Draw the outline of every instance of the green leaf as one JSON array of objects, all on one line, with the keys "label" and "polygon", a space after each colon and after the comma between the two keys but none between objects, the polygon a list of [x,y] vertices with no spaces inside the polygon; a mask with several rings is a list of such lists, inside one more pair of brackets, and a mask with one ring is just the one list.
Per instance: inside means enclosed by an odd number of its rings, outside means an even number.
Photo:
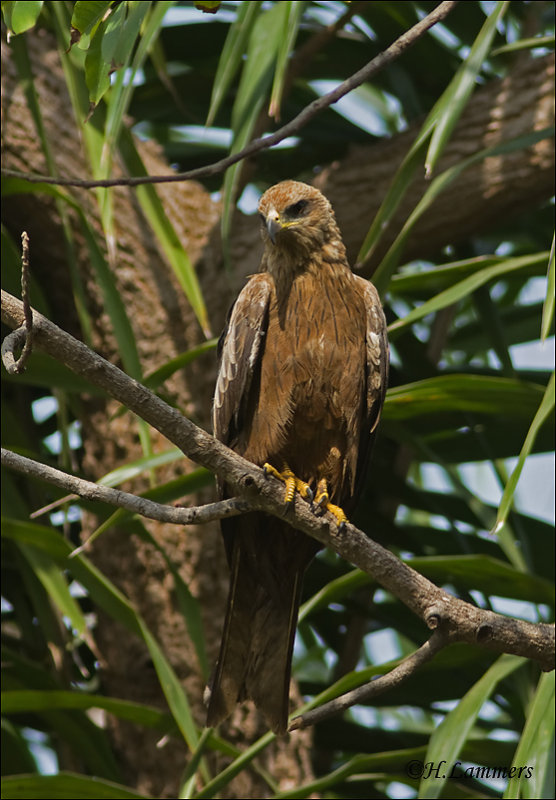
[{"label": "green leaf", "polygon": [[[52,151],[56,144],[49,141],[34,79],[25,36],[15,39],[12,45],[13,52],[21,82],[24,88],[28,106],[30,110],[49,173],[54,176],[58,175],[57,165]],[[90,344],[92,337],[92,325],[87,305],[83,283],[77,265],[78,260],[75,252],[73,231],[63,193],[54,191],[51,193],[56,199],[56,206],[61,219],[64,235],[65,254],[71,280],[75,305],[81,325],[85,342]],[[43,188],[46,184],[36,185],[30,184],[24,181],[12,179],[15,185],[19,182],[20,193],[31,193],[49,190]],[[32,295],[34,304],[36,301],[36,292]]]},{"label": "green leaf", "polygon": [[506,486],[501,500],[493,533],[498,533],[505,522],[512,505],[517,485],[527,458],[530,454],[539,430],[553,410],[555,405],[555,374],[553,373],[528,432],[516,465]]},{"label": "green leaf", "polygon": [[[546,260],[547,253],[540,253],[513,258],[495,259],[496,263],[478,271],[461,281],[452,285],[448,288],[409,313],[402,319],[391,324],[388,329],[390,335],[394,334],[394,338],[397,333],[425,316],[455,303],[469,296],[480,287],[515,271],[531,269]],[[396,283],[396,292],[403,292],[404,280]],[[421,275],[428,275],[428,273],[422,273],[416,276],[410,276],[415,284]],[[477,260],[473,266],[478,266]]]},{"label": "green leaf", "polygon": [[237,757],[232,762],[217,775],[205,784],[201,790],[195,793],[194,797],[198,800],[213,798],[237,775],[247,767],[253,760],[258,755],[272,743],[276,738],[273,733],[267,732]]},{"label": "green leaf", "polygon": [[4,767],[4,774],[29,773],[38,772],[36,763],[28,744],[17,727],[10,722],[3,714],[1,724],[2,746],[2,758],[5,766],[9,764],[8,768]]},{"label": "green leaf", "polygon": [[511,53],[524,50],[539,48],[554,48],[555,40],[555,35],[548,35],[519,39],[497,48],[492,51],[490,55],[493,57],[503,54]]},{"label": "green leaf", "polygon": [[311,613],[322,608],[326,608],[332,603],[343,597],[348,596],[356,591],[360,588],[373,582],[375,580],[370,575],[358,569],[355,569],[335,579],[330,581],[300,607],[298,620],[301,624]]},{"label": "green leaf", "polygon": [[[504,654],[498,658],[482,677],[464,696],[457,705],[444,719],[432,734],[424,761],[436,765],[442,762],[447,770],[452,769],[467,738],[470,734],[484,703],[488,700],[498,683],[525,663],[526,659],[512,655]],[[419,798],[435,798],[439,796],[446,783],[442,780],[422,778],[419,789]]]},{"label": "green leaf", "polygon": [[461,172],[474,164],[487,158],[527,148],[546,138],[554,137],[554,125],[552,127],[519,136],[514,139],[489,147],[463,160],[449,168],[434,179],[408,218],[373,276],[373,281],[376,287],[384,289],[397,266],[406,241],[416,223],[448,185],[458,178]]},{"label": "green leaf", "polygon": [[111,471],[102,477],[97,481],[99,485],[114,487],[126,481],[131,480],[155,468],[180,460],[184,458],[183,452],[179,448],[175,447],[169,450],[131,461]]},{"label": "green leaf", "polygon": [[305,3],[298,0],[289,0],[283,4],[288,6],[287,16],[283,19],[283,25],[282,38],[278,48],[276,64],[271,94],[269,109],[269,116],[275,119],[280,119],[280,107],[285,86],[285,81],[290,54],[294,46],[303,10]]},{"label": "green leaf", "polygon": [[261,4],[260,0],[253,0],[252,2],[240,3],[236,18],[230,28],[219,59],[213,85],[209,109],[205,126],[211,126],[230,87],[242,63],[244,52],[252,30],[253,25],[258,15]]},{"label": "green leaf", "polygon": [[97,396],[108,397],[105,391],[91,384],[85,379],[77,375],[55,359],[39,351],[34,351],[26,365],[26,369],[24,373],[16,376],[4,375],[3,380],[13,383],[22,383],[27,385],[43,387],[50,390],[59,389],[72,394],[87,394],[91,396]]},{"label": "green leaf", "polygon": [[131,631],[138,633],[139,629],[134,612],[128,600],[83,556],[74,559],[70,558],[72,551],[70,544],[54,528],[2,517],[2,536],[20,543],[26,543],[47,554],[65,568],[71,569],[73,576],[88,589],[95,603],[99,604],[105,611]]},{"label": "green leaf", "polygon": [[[373,254],[383,234],[413,181],[416,170],[420,164],[426,142],[432,132],[435,122],[436,105],[427,118],[413,144],[404,157],[401,164],[392,181],[385,198],[376,214],[357,255],[355,269],[360,269],[363,265]],[[376,271],[372,277],[379,293],[386,289],[387,281],[377,283]]]},{"label": "green leaf", "polygon": [[389,390],[385,407],[385,419],[402,420],[426,414],[436,414],[444,411],[457,410],[498,415],[502,407],[507,418],[533,416],[545,391],[543,386],[513,379],[488,377],[477,375],[461,374],[463,375],[445,375],[395,387]]},{"label": "green leaf", "polygon": [[549,335],[554,318],[555,294],[555,239],[553,235],[552,244],[548,261],[547,290],[545,301],[543,307],[541,330],[541,336],[543,342]]},{"label": "green leaf", "polygon": [[62,615],[65,615],[80,638],[87,638],[88,634],[86,621],[76,600],[71,596],[68,585],[64,576],[52,559],[42,552],[29,545],[20,544],[20,549],[32,568],[35,575],[40,581],[50,598]]},{"label": "green leaf", "polygon": [[330,793],[326,791],[335,786],[357,786],[359,782],[367,781],[371,777],[383,784],[390,775],[399,783],[408,782],[406,777],[408,765],[415,761],[422,762],[424,755],[424,748],[408,748],[389,752],[378,752],[371,755],[365,754],[356,755],[347,759],[337,768],[299,787],[279,792],[274,795],[275,800],[289,800],[289,798],[308,798],[321,795],[325,797],[344,797],[337,790]]},{"label": "green leaf", "polygon": [[[98,237],[80,204],[75,201],[70,195],[59,190],[59,195],[78,213],[89,252],[90,261],[96,273],[103,295],[105,306],[110,318],[118,344],[119,352],[126,371],[133,378],[141,381],[142,371],[134,334],[126,312],[125,307],[116,285],[108,263],[98,243]],[[67,57],[63,62],[75,116],[82,131],[93,173],[97,174],[102,152],[102,136],[93,126],[80,124],[87,102],[80,73]],[[53,16],[59,37],[63,37],[64,9],[55,4],[51,7],[56,12]]]},{"label": "green leaf", "polygon": [[187,630],[193,644],[201,670],[203,676],[206,681],[209,677],[209,664],[206,651],[204,629],[199,601],[193,596],[188,586],[180,574],[176,566],[163,548],[143,525],[142,538],[150,543],[163,557],[174,580],[174,587],[178,606],[186,624]]},{"label": "green leaf", "polygon": [[213,338],[173,358],[145,377],[143,384],[152,390],[155,390],[177,371],[179,371],[205,353],[216,349],[219,339]]},{"label": "green leaf", "polygon": [[71,27],[77,30],[82,35],[90,35],[100,23],[108,10],[112,4],[111,0],[78,0],[74,5],[71,20]]},{"label": "green leaf", "polygon": [[[214,480],[213,474],[205,468],[199,468],[186,475],[182,475],[166,483],[153,487],[145,492],[141,492],[139,496],[147,498],[160,503],[168,503],[213,484]],[[179,456],[174,457],[170,454],[162,454],[160,460],[157,455],[137,460],[129,471],[125,466],[110,473],[101,480],[110,480],[110,485],[116,485],[128,479],[130,475],[136,476],[143,473],[145,469],[142,464],[148,465],[149,470],[165,463],[170,463],[184,456],[179,450]],[[87,538],[86,546],[88,547],[103,533],[116,525],[120,525],[135,516],[132,512],[119,508],[107,517]],[[84,544],[72,552],[72,557],[83,550]],[[81,501],[83,506],[87,507],[87,501]]]},{"label": "green leaf", "polygon": [[81,214],[82,228],[88,248],[91,261],[101,289],[106,310],[110,319],[118,345],[118,351],[127,374],[131,377],[141,381],[142,377],[142,369],[139,357],[135,335],[127,314],[124,302],[117,287],[111,270],[98,244],[97,236],[82,211]]},{"label": "green leaf", "polygon": [[121,39],[126,12],[126,4],[119,4],[105,20],[101,20],[88,48],[85,63],[85,75],[91,106],[95,108],[110,86],[110,74],[117,68],[123,65],[121,49],[122,48]]},{"label": "green leaf", "polygon": [[509,6],[508,0],[499,0],[494,9],[488,17],[483,27],[475,39],[468,56],[450,83],[442,98],[443,103],[441,112],[438,117],[433,131],[425,161],[425,176],[431,176],[450,136],[462,113],[477,82],[477,77],[481,71],[490,49],[496,32],[498,23]]},{"label": "green leaf", "polygon": [[[280,2],[258,16],[250,36],[246,61],[244,65],[232,113],[231,125],[233,133],[232,154],[240,151],[249,141],[271,85],[274,64],[283,39],[284,23],[289,14],[289,2]],[[242,166],[241,162],[229,168],[226,172],[223,190],[223,210],[221,222],[222,237],[226,251],[230,232],[231,219],[240,170]]]},{"label": "green leaf", "polygon": [[[207,312],[199,282],[188,256],[171,222],[167,216],[154,185],[145,184],[137,187],[137,197],[147,220],[160,243],[164,253],[173,270],[176,277],[192,307],[207,338],[211,336]],[[130,132],[123,128],[119,140],[119,151],[130,174],[138,176],[148,174],[135,146]]]},{"label": "green leaf", "polygon": [[512,598],[535,603],[545,603],[550,606],[554,607],[554,587],[551,581],[527,573],[498,559],[482,555],[414,557],[405,560],[407,564],[436,583],[453,583],[461,590],[477,590],[488,596],[498,596]]},{"label": "green leaf", "polygon": [[62,536],[51,528],[4,518],[2,522],[2,536],[32,545],[39,550],[47,553],[64,567],[70,569],[73,575],[87,590],[92,600],[115,619],[140,636],[147,646],[171,712],[181,733],[191,750],[195,749],[199,739],[186,696],[174,671],[165,658],[159,646],[141,618],[126,598],[81,554],[71,558],[71,547]]},{"label": "green leaf", "polygon": [[[555,673],[553,671],[540,676],[536,691],[529,709],[522,734],[512,762],[512,767],[516,769],[517,776],[509,781],[503,798],[551,798],[554,793],[554,756],[555,722],[554,704],[555,688]],[[518,771],[525,766],[523,773]]]},{"label": "green leaf", "polygon": [[[364,239],[356,259],[356,269],[361,267],[373,254],[383,234],[413,181],[416,170],[420,166],[427,142],[432,136],[439,121],[445,114],[445,109],[449,104],[452,97],[453,88],[451,83],[435,104],[427,116],[416,138],[404,157],[391,183],[385,198],[380,207]],[[386,276],[377,278],[377,269],[373,276],[373,281],[381,294],[386,288],[388,281]],[[466,70],[463,64],[459,71]]]},{"label": "green leaf", "polygon": [[162,689],[176,723],[190,751],[194,751],[198,744],[199,737],[188,700],[179,680],[170,664],[166,659],[161,649],[141,618],[137,615],[142,637],[148,648]]},{"label": "green leaf", "polygon": [[175,729],[172,718],[169,714],[152,707],[130,701],[75,691],[53,690],[10,690],[2,692],[2,710],[4,714],[16,714],[37,712],[55,709],[80,709],[101,708],[122,719],[167,733]]},{"label": "green leaf", "polygon": [[[462,279],[473,276],[478,272],[497,266],[508,260],[508,256],[483,255],[472,258],[436,265],[430,268],[417,270],[405,268],[392,277],[390,288],[391,293],[401,297],[418,299],[429,297],[431,293],[442,291],[449,288]],[[542,259],[544,251],[523,257],[531,259],[528,268],[533,276],[542,276],[546,274],[546,261]],[[513,261],[514,256],[510,256],[509,261]]]},{"label": "green leaf", "polygon": [[103,51],[103,56],[106,61],[112,61],[117,57],[120,68],[113,86],[107,100],[105,131],[101,164],[103,176],[108,177],[111,169],[113,151],[118,141],[135,87],[135,78],[142,67],[149,52],[157,40],[160,33],[163,18],[173,2],[163,2],[149,3],[136,0],[126,4],[129,8],[128,14],[120,30],[118,39],[111,42],[112,52]]},{"label": "green leaf", "polygon": [[2,13],[7,27],[10,32],[17,35],[27,31],[35,25],[42,9],[43,3],[33,0],[17,0],[13,2],[2,2]]},{"label": "green leaf", "polygon": [[50,776],[20,775],[7,776],[2,779],[2,797],[8,800],[38,800],[64,798],[71,800],[75,798],[91,798],[91,800],[115,800],[119,798],[148,798],[120,784],[94,777],[89,777],[69,772],[61,772],[56,775]]}]

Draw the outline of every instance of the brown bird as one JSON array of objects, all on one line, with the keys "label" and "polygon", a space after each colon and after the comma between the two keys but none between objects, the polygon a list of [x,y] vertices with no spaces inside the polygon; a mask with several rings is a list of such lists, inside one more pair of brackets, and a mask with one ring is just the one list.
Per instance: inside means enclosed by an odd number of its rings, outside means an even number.
[{"label": "brown bird", "polygon": [[[220,364],[213,409],[214,435],[245,458],[287,481],[287,501],[296,489],[322,511],[331,510],[339,526],[343,524],[359,492],[386,391],[388,364],[386,324],[377,292],[370,282],[352,274],[330,202],[316,189],[304,183],[286,180],[264,192],[259,207],[265,246],[259,273],[251,277],[235,302],[219,344]],[[291,661],[304,572],[320,544],[277,518],[255,512],[221,521],[231,576],[229,598],[220,653],[210,687],[207,726],[216,725],[231,713],[237,702],[251,697],[274,732],[282,735],[287,729]]]}]

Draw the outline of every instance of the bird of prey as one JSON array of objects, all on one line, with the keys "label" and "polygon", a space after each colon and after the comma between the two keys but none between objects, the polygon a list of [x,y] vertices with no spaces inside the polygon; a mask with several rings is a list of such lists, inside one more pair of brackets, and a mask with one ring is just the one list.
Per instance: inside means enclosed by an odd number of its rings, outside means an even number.
[{"label": "bird of prey", "polygon": [[[359,491],[386,392],[388,367],[386,323],[378,295],[372,284],[351,272],[331,204],[315,187],[288,179],[267,190],[259,202],[264,248],[260,272],[250,277],[232,308],[219,344],[220,365],[214,400],[213,419],[215,436],[243,457],[285,480],[287,501],[298,490],[321,514],[328,510],[335,516],[334,524],[343,525]],[[256,511],[221,522],[231,577],[228,605],[219,657],[208,692],[208,726],[216,725],[230,714],[238,701],[251,698],[275,733],[284,734],[287,728],[291,660],[304,571],[321,545],[282,520]],[[221,496],[226,496],[226,486],[220,486]]]}]

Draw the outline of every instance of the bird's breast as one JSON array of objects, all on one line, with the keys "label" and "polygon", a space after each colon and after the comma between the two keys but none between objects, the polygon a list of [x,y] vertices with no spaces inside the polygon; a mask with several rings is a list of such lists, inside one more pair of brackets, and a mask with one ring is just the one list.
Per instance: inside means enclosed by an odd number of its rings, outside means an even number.
[{"label": "bird's breast", "polygon": [[274,292],[269,305],[268,324],[252,410],[238,450],[247,458],[259,464],[269,461],[280,468],[286,460],[298,476],[313,484],[321,477],[325,477],[339,498],[348,481],[352,486],[365,396],[366,364],[366,313],[364,303],[351,273],[344,267],[346,275],[334,279],[323,269],[317,275],[299,274],[284,293]]},{"label": "bird's breast", "polygon": [[303,274],[292,283],[287,299],[276,297],[276,313],[270,315],[269,337],[276,340],[276,352],[271,369],[279,384],[287,395],[284,399],[294,415],[314,424],[321,423],[327,427],[337,426],[338,420],[360,403],[364,374],[365,352],[365,309],[350,274],[343,279]]}]

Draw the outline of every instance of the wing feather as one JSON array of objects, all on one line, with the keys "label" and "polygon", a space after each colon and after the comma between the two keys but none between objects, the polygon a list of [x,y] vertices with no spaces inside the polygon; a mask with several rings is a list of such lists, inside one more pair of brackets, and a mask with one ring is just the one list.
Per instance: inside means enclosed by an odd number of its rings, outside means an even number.
[{"label": "wing feather", "polygon": [[376,288],[367,280],[355,275],[359,290],[363,298],[366,311],[366,404],[361,427],[355,493],[355,498],[359,494],[372,448],[375,432],[380,419],[388,384],[389,350],[387,335],[387,324]]},{"label": "wing feather", "polygon": [[229,314],[228,321],[219,343],[219,354],[220,364],[216,385],[213,409],[213,424],[215,437],[231,447],[242,424],[242,419],[247,403],[253,375],[258,367],[262,352],[262,346],[268,325],[268,312],[271,289],[270,278],[265,274],[258,274],[251,278],[239,295]]}]

